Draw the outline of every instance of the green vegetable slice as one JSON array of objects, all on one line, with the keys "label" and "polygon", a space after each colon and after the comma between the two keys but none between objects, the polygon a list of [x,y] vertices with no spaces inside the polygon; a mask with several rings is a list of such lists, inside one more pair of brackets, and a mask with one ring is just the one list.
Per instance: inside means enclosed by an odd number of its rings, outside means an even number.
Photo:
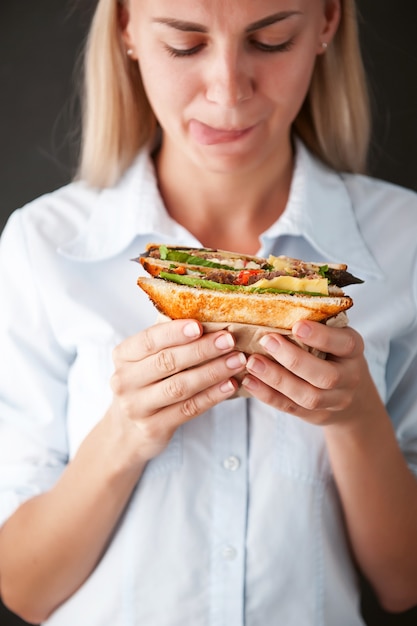
[{"label": "green vegetable slice", "polygon": [[170,250],[165,246],[160,246],[160,256],[162,260],[164,260],[193,265],[209,267],[219,269],[231,270],[236,271],[234,267],[210,261],[210,260],[195,256],[183,251],[177,250]]},{"label": "green vegetable slice", "polygon": [[248,293],[278,293],[292,295],[297,294],[313,296],[318,296],[325,297],[321,293],[302,291],[286,290],[274,288],[259,288],[248,286],[224,284],[208,280],[187,275],[180,275],[173,273],[165,272],[161,272],[158,277],[171,282],[194,287],[210,289],[221,291],[232,291]]}]

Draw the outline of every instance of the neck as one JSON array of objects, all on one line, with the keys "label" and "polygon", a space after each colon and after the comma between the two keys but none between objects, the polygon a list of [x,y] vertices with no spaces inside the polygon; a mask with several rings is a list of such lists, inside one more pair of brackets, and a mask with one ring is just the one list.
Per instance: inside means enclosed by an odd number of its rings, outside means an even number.
[{"label": "neck", "polygon": [[210,171],[197,166],[193,162],[170,150],[165,141],[155,160],[161,194],[170,215],[194,235],[204,246],[229,250],[253,255],[259,250],[259,236],[278,219],[284,210],[288,199],[293,169],[293,157],[290,141],[286,150],[281,150],[260,165],[248,171],[227,173]]}]

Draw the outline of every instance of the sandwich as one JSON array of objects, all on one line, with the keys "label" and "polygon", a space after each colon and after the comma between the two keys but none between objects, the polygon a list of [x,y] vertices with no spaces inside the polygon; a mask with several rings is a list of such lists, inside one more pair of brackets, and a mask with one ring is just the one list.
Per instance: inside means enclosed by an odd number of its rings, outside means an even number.
[{"label": "sandwich", "polygon": [[271,256],[264,258],[208,248],[192,248],[154,244],[148,244],[145,252],[136,259],[150,275],[138,277],[137,284],[148,296],[158,311],[170,319],[192,318],[204,323],[234,323],[273,328],[289,331],[298,320],[311,320],[325,323],[348,310],[353,304],[352,298],[344,293],[343,287],[364,282],[350,273],[345,264],[319,263],[306,262],[286,256]]}]

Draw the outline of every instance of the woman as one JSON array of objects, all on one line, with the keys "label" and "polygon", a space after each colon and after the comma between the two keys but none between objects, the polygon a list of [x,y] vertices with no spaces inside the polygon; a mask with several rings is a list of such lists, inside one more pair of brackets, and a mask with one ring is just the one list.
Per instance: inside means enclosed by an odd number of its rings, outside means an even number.
[{"label": "woman", "polygon": [[[79,180],[32,203],[11,217],[1,244],[1,480],[0,587],[4,602],[28,621],[64,626],[76,624],[164,625],[279,624],[361,625],[357,568],[368,578],[386,609],[403,610],[417,602],[417,394],[413,383],[417,369],[416,194],[363,176],[369,130],[365,88],[358,48],[353,1],[345,0],[245,0],[233,1],[99,0],[87,49],[85,130]],[[250,253],[289,255],[306,259],[344,262],[367,282],[348,289],[354,300],[350,328],[337,329],[303,321],[292,330],[305,344],[329,353],[324,362],[273,334],[263,343],[272,358],[238,353],[228,331],[204,335],[198,322],[183,319],[155,326],[155,311],[135,285],[138,268],[126,260],[138,255],[149,241],[210,246]],[[235,375],[243,372],[249,399],[231,398],[236,389]]]}]

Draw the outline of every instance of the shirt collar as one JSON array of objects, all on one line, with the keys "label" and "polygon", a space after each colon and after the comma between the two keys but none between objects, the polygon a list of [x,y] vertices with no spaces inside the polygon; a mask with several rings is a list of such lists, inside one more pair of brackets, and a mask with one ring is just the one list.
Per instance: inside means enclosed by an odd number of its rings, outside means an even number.
[{"label": "shirt collar", "polygon": [[[331,262],[346,262],[352,270],[375,277],[381,277],[382,273],[360,234],[351,200],[342,177],[314,158],[300,141],[296,139],[296,163],[287,207],[282,215],[261,237],[265,250],[271,247],[266,243],[284,234],[302,236],[315,248],[322,259]],[[201,245],[189,232],[170,217],[160,196],[153,163],[148,150],[144,149],[139,154],[133,164],[115,186],[97,192],[93,199],[89,218],[76,236],[59,248],[59,252],[68,258],[81,261],[98,261],[114,257],[127,249],[136,237],[143,235],[152,240],[161,242],[180,241],[187,245]]]},{"label": "shirt collar", "polygon": [[267,243],[281,235],[303,236],[317,252],[321,260],[339,263],[347,263],[353,271],[380,279],[383,274],[362,236],[357,221],[353,204],[343,177],[324,165],[309,152],[300,140],[296,139],[296,162],[287,206],[283,214],[261,237],[265,248],[271,248]]}]

